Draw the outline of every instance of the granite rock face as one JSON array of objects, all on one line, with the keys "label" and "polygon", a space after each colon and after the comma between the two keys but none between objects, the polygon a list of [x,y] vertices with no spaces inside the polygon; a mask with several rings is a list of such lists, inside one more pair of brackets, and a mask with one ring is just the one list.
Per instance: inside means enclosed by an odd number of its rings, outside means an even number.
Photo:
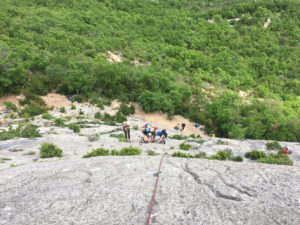
[{"label": "granite rock face", "polygon": [[[156,179],[153,175],[157,170],[161,156],[135,156],[119,157],[107,156],[84,159],[63,160],[25,165],[2,171],[0,179],[0,224],[58,224],[145,224],[149,206]],[[244,163],[213,161],[214,160],[173,158],[166,156],[163,161],[155,202],[151,218],[151,224],[300,224],[300,176],[299,167],[282,166],[243,162]]]},{"label": "granite rock face", "polygon": [[[180,150],[179,145],[183,142],[190,144],[192,149],[182,152],[194,155],[201,152],[211,155],[222,149],[231,149],[233,156],[244,156],[245,152],[253,150],[273,151],[266,150],[267,141],[257,140],[246,140],[242,141],[226,139],[203,137],[201,141],[192,137],[185,140],[168,139],[166,144],[140,144],[141,131],[131,129],[132,143],[120,142],[116,136],[123,133],[114,126],[110,126],[93,121],[93,115],[97,110],[84,105],[78,105],[77,110],[82,108],[88,116],[84,119],[80,134],[74,133],[70,129],[53,126],[53,122],[37,117],[32,123],[38,125],[43,137],[32,139],[14,139],[0,142],[0,158],[5,159],[0,165],[0,225],[47,224],[67,225],[74,224],[86,225],[99,224],[145,224],[156,180],[155,174],[162,156],[164,155],[155,202],[151,217],[151,224],[183,224],[223,225],[250,224],[287,224],[291,225],[300,224],[300,143],[280,142],[281,146],[286,146],[294,152],[290,157],[294,162],[294,166],[282,166],[257,163],[245,158],[243,162],[220,161],[201,159],[172,158],[171,154]],[[96,148],[102,147],[112,150],[118,150],[129,145],[140,148],[142,152],[140,156],[107,156],[84,159],[83,155]],[[58,145],[63,151],[63,158],[39,159],[39,146],[46,141]],[[137,116],[129,117],[131,124],[141,127],[145,121]],[[96,141],[90,141],[89,136],[98,134],[100,138]],[[68,115],[72,116],[71,122],[77,122],[74,118],[77,114],[69,110]],[[64,116],[54,109],[51,114],[56,117]],[[148,150],[155,152],[157,156],[148,156]],[[168,130],[170,136],[179,133],[173,130]]]}]

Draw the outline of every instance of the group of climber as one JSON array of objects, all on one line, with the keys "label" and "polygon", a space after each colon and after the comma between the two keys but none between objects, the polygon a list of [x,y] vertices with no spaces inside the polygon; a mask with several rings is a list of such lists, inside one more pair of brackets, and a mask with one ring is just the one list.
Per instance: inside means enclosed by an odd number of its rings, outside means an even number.
[{"label": "group of climber", "polygon": [[[150,126],[149,124],[145,124],[142,128],[142,133],[143,137],[141,139],[141,143],[150,143],[148,142],[157,143],[161,143],[165,144],[166,143],[166,139],[168,135],[165,129],[159,130],[158,131],[158,127],[154,126]],[[122,128],[124,132],[125,138],[128,141],[126,142],[131,142],[130,135],[130,122],[128,121],[126,121],[122,123]],[[156,142],[156,138],[158,136],[159,138]]]}]

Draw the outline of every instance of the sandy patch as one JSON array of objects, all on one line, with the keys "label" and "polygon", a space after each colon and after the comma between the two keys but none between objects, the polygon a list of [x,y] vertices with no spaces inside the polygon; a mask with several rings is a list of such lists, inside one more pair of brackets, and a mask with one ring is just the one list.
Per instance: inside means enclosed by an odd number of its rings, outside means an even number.
[{"label": "sandy patch", "polygon": [[21,95],[8,95],[1,98],[0,99],[0,109],[1,111],[5,109],[5,104],[4,106],[3,102],[9,101],[16,105],[18,105],[19,100],[24,99],[24,95],[20,94]]},{"label": "sandy patch", "polygon": [[269,17],[266,22],[264,24],[264,28],[266,28],[270,25],[271,21],[271,19]]},{"label": "sandy patch", "polygon": [[123,60],[120,53],[115,53],[108,51],[107,53],[103,54],[107,59],[108,62],[113,63],[119,62],[123,62]]},{"label": "sandy patch", "polygon": [[171,120],[168,119],[166,114],[159,112],[146,113],[141,109],[142,108],[137,106],[136,109],[136,114],[134,115],[140,116],[146,121],[152,123],[153,123],[171,130],[178,124],[180,124],[185,123],[186,125],[185,131],[182,133],[185,135],[189,135],[194,134],[196,135],[207,136],[204,132],[200,131],[200,129],[195,127],[195,123],[190,121],[187,119],[179,115],[175,115],[173,119]]},{"label": "sandy patch", "polygon": [[47,106],[50,107],[59,107],[71,105],[71,104],[70,100],[69,102],[66,96],[54,93],[50,93],[46,96],[41,96],[41,98],[45,101]]}]

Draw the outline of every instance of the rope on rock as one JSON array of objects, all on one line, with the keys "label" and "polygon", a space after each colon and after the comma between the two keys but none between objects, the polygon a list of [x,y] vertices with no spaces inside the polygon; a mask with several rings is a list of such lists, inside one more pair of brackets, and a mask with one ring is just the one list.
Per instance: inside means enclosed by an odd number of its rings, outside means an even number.
[{"label": "rope on rock", "polygon": [[157,173],[154,174],[155,177],[156,175],[156,180],[155,187],[153,192],[152,199],[150,205],[147,221],[146,225],[149,225],[151,216],[152,210],[154,204],[156,192],[157,191],[157,187],[159,179],[160,171],[163,159],[165,155],[165,151],[160,161],[159,167]]}]

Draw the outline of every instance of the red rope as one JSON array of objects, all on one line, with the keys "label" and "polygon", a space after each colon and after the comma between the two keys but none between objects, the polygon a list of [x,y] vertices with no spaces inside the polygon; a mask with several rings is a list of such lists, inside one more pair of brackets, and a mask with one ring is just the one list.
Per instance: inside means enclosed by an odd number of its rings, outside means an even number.
[{"label": "red rope", "polygon": [[157,186],[158,184],[160,171],[162,163],[165,153],[164,153],[161,159],[157,175],[157,177],[155,186],[152,198],[149,210],[149,212],[146,225],[149,225],[151,216],[152,210],[154,204],[156,191],[157,191]]}]

